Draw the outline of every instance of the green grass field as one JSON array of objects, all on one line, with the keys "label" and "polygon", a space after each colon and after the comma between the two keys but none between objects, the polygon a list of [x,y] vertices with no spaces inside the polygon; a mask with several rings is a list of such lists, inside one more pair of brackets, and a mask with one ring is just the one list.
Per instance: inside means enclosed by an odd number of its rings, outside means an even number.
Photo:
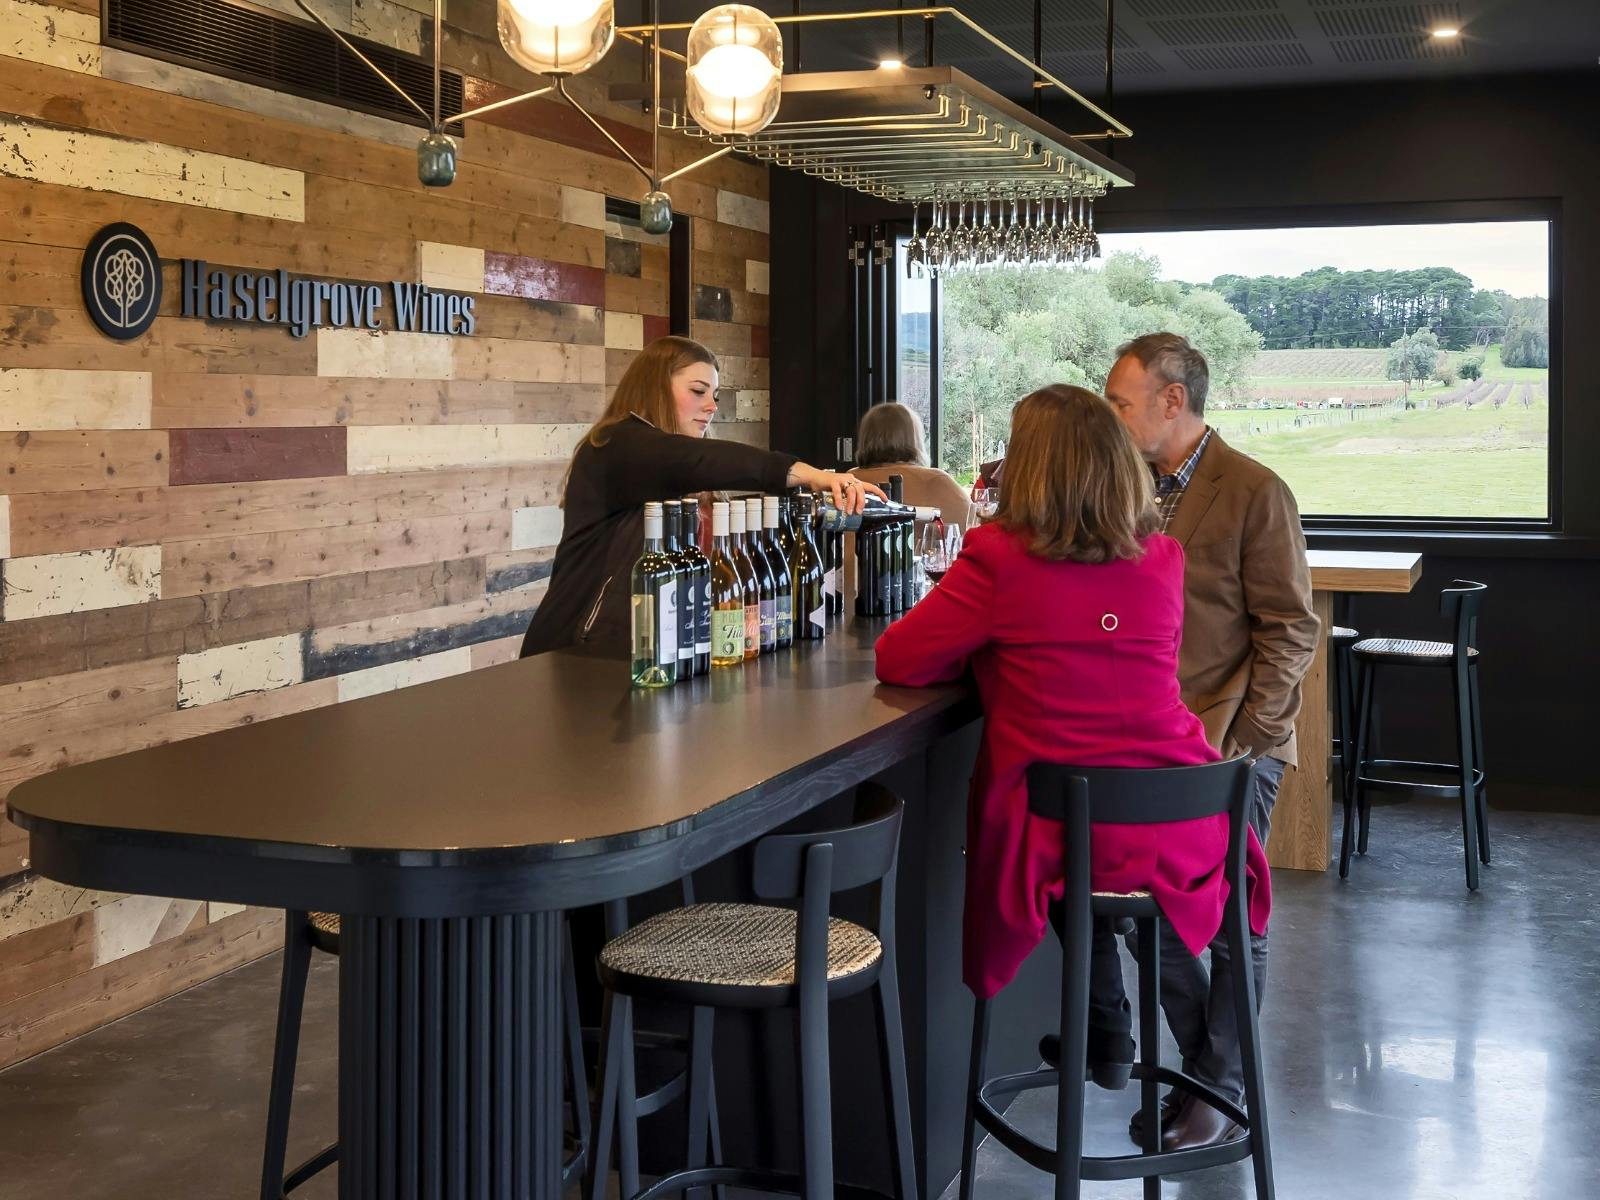
[{"label": "green grass field", "polygon": [[[1207,417],[1235,446],[1274,468],[1293,489],[1302,512],[1308,515],[1541,518],[1547,515],[1548,401],[1542,396],[1526,409],[1519,400],[1520,387],[1498,409],[1481,402],[1471,407],[1351,412],[1283,409],[1213,409]],[[1372,369],[1372,351],[1323,351],[1314,365],[1325,374],[1299,379],[1272,376],[1261,383],[1326,387],[1376,381],[1355,371]],[[1490,346],[1485,355],[1483,376],[1497,383],[1537,383],[1547,380],[1547,369],[1502,367],[1499,346]],[[1451,394],[1455,389],[1437,386],[1411,389],[1414,402]],[[1269,363],[1275,371],[1293,362],[1284,355]]]}]

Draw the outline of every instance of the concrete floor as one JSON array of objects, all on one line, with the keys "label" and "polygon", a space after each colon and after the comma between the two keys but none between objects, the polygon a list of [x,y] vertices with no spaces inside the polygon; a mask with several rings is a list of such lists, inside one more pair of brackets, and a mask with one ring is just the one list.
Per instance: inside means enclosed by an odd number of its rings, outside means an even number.
[{"label": "concrete floor", "polygon": [[[1574,1200],[1600,1196],[1600,1141],[1585,1130],[1600,1095],[1600,906],[1597,902],[1600,819],[1497,811],[1493,818],[1495,863],[1475,897],[1464,889],[1456,818],[1445,806],[1414,804],[1375,811],[1372,855],[1357,861],[1350,880],[1285,871],[1275,876],[1274,952],[1264,1024],[1278,1192],[1286,1200]],[[278,966],[276,957],[254,964],[0,1074],[0,1194],[98,1200],[247,1197],[255,1191]],[[324,961],[312,976],[290,1161],[312,1152],[334,1132],[334,970]],[[979,1200],[1033,1200],[1050,1195],[1049,1181],[989,1143],[979,1155]],[[1091,1088],[1090,1152],[1124,1152],[1126,1116],[1138,1104],[1134,1090],[1110,1095]],[[1186,1200],[1220,1200],[1251,1195],[1246,1166],[1176,1178],[1165,1191]],[[1052,1093],[1024,1100],[1016,1115],[1050,1140]],[[1139,1196],[1138,1183],[1084,1185],[1086,1198]],[[298,1194],[313,1200],[336,1194],[331,1174]]]}]

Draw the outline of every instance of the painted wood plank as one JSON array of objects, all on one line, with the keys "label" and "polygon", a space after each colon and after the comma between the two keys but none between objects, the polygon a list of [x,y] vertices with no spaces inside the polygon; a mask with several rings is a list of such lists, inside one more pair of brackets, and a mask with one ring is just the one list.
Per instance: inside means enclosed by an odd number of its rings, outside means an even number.
[{"label": "painted wood plank", "polygon": [[560,541],[564,525],[564,509],[556,505],[544,505],[516,509],[513,514],[512,549],[517,551],[556,546]]},{"label": "painted wood plank", "polygon": [[[696,319],[691,324],[691,336],[722,358],[748,356],[750,344],[749,327],[722,321]],[[723,378],[722,382],[725,386],[728,381]]]},{"label": "painted wood plank", "polygon": [[[515,661],[519,658],[523,638],[521,634],[492,641],[479,643],[470,647],[470,669],[477,670]],[[0,998],[3,998],[4,974],[4,966],[0,963]]]},{"label": "painted wood plank", "polygon": [[770,266],[769,262],[746,259],[745,264],[745,290],[751,293],[765,295],[770,294]]},{"label": "painted wood plank", "polygon": [[[562,381],[366,379],[357,377],[161,374],[156,376],[152,418],[159,428],[290,427],[353,425],[557,423],[594,420],[604,408],[600,384]],[[599,319],[593,322],[598,343]]]},{"label": "painted wood plank", "polygon": [[601,192],[563,185],[561,189],[561,217],[565,222],[603,231],[607,222],[605,207],[606,198]]},{"label": "painted wood plank", "polygon": [[522,550],[486,556],[484,564],[486,574],[485,589],[488,593],[532,589],[543,586],[550,577],[555,553],[554,545],[527,550]]},{"label": "painted wood plank", "polygon": [[300,635],[289,635],[235,645],[221,646],[178,658],[178,708],[191,708],[251,693],[274,690],[303,682],[303,663]]},{"label": "painted wood plank", "polygon": [[162,553],[160,546],[141,546],[7,559],[0,580],[4,591],[0,598],[0,618],[7,622],[49,615],[144,603],[160,597]]},{"label": "painted wood plank", "polygon": [[659,338],[670,335],[670,318],[666,316],[645,315],[643,319],[643,340],[646,345]]},{"label": "painted wood plank", "polygon": [[137,141],[0,116],[0,175],[295,221],[304,221],[304,176],[300,173],[232,157],[157,143]]},{"label": "painted wood plank", "polygon": [[716,219],[722,223],[759,231],[765,233],[770,231],[770,204],[765,200],[720,189],[716,196]]},{"label": "painted wood plank", "polygon": [[758,358],[770,358],[770,326],[764,323],[751,326],[751,356]]},{"label": "painted wood plank", "polygon": [[439,289],[476,293],[484,290],[485,251],[480,248],[419,240],[417,244],[417,277],[420,282]]},{"label": "painted wood plank", "polygon": [[693,240],[696,252],[709,250],[746,259],[771,262],[771,237],[767,232],[712,220],[696,222],[692,227]]},{"label": "painted wood plank", "polygon": [[118,487],[154,487],[167,483],[169,466],[168,434],[160,431],[131,430],[106,432],[66,431],[23,432],[0,436],[0,491],[11,493],[84,491]]},{"label": "painted wood plank", "polygon": [[608,311],[634,312],[650,315],[667,316],[670,309],[669,286],[665,278],[633,278],[607,274],[605,306]]},{"label": "painted wood plank", "polygon": [[741,421],[768,421],[770,414],[770,390],[741,390],[736,393],[736,418]]},{"label": "painted wood plank", "polygon": [[352,672],[337,678],[340,703],[359,699],[471,671],[471,652],[464,646],[423,657]]},{"label": "painted wood plank", "polygon": [[96,75],[101,74],[101,55],[99,43],[99,21],[87,15],[58,8],[54,5],[22,2],[18,0],[0,0],[0,56],[19,59],[83,74]]},{"label": "painted wood plank", "polygon": [[474,466],[491,466],[568,458],[589,426],[575,424],[362,427],[348,430],[348,465],[351,475],[380,472],[437,470]]},{"label": "painted wood plank", "polygon": [[148,429],[151,425],[152,375],[146,371],[31,369],[0,369],[0,430],[11,431]]},{"label": "painted wood plank", "polygon": [[550,260],[491,251],[486,253],[484,291],[491,294],[520,296],[528,299],[551,300],[599,306],[605,303],[606,276],[603,269]]},{"label": "painted wood plank", "polygon": [[93,913],[85,912],[40,928],[0,938],[0,1005],[61,982],[94,966]]},{"label": "painted wood plank", "polygon": [[359,36],[411,55],[421,55],[424,43],[423,18],[420,13],[404,5],[388,3],[384,0],[352,0],[351,30]]},{"label": "painted wood plank", "polygon": [[114,342],[104,336],[83,310],[0,305],[0,354],[12,368],[71,370],[91,361],[102,367],[130,371],[166,370],[228,373],[250,370],[273,374],[316,374],[316,343],[310,338],[294,339],[280,329],[239,325],[213,325],[176,317],[158,317],[148,334],[128,342]]},{"label": "painted wood plank", "polygon": [[642,277],[642,248],[639,243],[608,236],[606,242],[606,256],[605,269],[608,275],[616,275],[634,278]]},{"label": "painted wood plank", "polygon": [[604,313],[599,307],[554,301],[531,300],[518,297],[482,296],[476,303],[477,338],[556,342],[587,345],[604,345]]},{"label": "painted wood plank", "polygon": [[180,429],[171,432],[171,484],[191,485],[334,476],[345,474],[346,428],[339,426],[323,428],[285,429]]},{"label": "painted wood plank", "polygon": [[353,672],[406,661],[499,638],[524,634],[544,591],[530,588],[477,597],[462,604],[401,614],[368,621],[318,629],[306,637],[304,670],[307,678],[343,676]]},{"label": "painted wood plank", "polygon": [[510,548],[510,514],[505,512],[382,522],[321,530],[167,543],[163,594],[169,597],[232,591],[241,588],[345,574],[363,566],[372,570],[478,556]]},{"label": "painted wood plank", "polygon": [[[477,122],[591,152],[596,158],[613,160],[605,175],[619,187],[633,169],[592,125],[562,101],[536,98],[486,115]],[[511,98],[523,90],[485,79],[468,77],[465,84],[465,106],[473,108]],[[647,158],[650,153],[650,137],[644,131],[601,114],[600,123],[637,157]],[[634,171],[632,182],[637,187],[638,176]]]},{"label": "painted wood plank", "polygon": [[573,345],[492,338],[456,339],[453,368],[458,379],[494,379],[524,382],[569,383],[601,383],[605,377],[605,350],[603,346]]},{"label": "painted wood plank", "polygon": [[504,510],[553,501],[558,495],[566,461],[552,460],[507,467],[485,467],[415,474],[381,473],[303,482],[290,480],[239,484],[18,495],[13,502],[17,529],[13,550],[22,556],[168,541],[332,528],[406,518]]},{"label": "painted wood plank", "polygon": [[10,495],[0,496],[0,561],[11,557],[10,516]]},{"label": "painted wood plank", "polygon": [[638,356],[638,352],[633,350],[625,350],[607,349],[606,354],[606,384],[611,387],[618,385],[633,362]]},{"label": "painted wood plank", "polygon": [[0,945],[14,937],[81,916],[90,916],[96,907],[116,900],[120,893],[93,890],[65,884],[37,876],[31,876],[0,892]]},{"label": "painted wood plank", "polygon": [[644,343],[643,317],[637,314],[614,312],[607,312],[605,316],[605,344],[608,349],[620,349],[632,351],[642,350]]},{"label": "painted wood plank", "polygon": [[251,908],[242,914],[197,929],[0,1006],[0,1067],[9,1066],[192,985],[274,951],[282,945],[282,912]]},{"label": "painted wood plank", "polygon": [[768,359],[746,357],[736,354],[719,355],[722,370],[719,381],[721,386],[737,390],[756,389],[770,389],[770,363]]},{"label": "painted wood plank", "polygon": [[454,371],[452,339],[449,335],[323,328],[316,331],[316,374],[323,376],[361,376],[383,378],[451,379]]}]

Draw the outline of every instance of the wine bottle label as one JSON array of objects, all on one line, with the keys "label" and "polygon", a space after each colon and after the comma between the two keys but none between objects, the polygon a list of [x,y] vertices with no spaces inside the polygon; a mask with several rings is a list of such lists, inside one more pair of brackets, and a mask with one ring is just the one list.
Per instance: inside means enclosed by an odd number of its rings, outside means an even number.
[{"label": "wine bottle label", "polygon": [[655,661],[654,614],[654,598],[648,593],[637,593],[632,596],[631,619],[631,638],[633,650],[633,659],[637,661]]},{"label": "wine bottle label", "polygon": [[772,600],[763,600],[760,605],[760,644],[763,652],[775,648],[777,639],[776,615],[776,602]]},{"label": "wine bottle label", "polygon": [[742,607],[738,609],[715,611],[712,616],[712,653],[719,659],[742,657],[744,650],[744,612]]},{"label": "wine bottle label", "polygon": [[785,593],[777,597],[775,609],[776,639],[780,643],[786,643],[792,640],[793,633],[792,624],[792,595]]},{"label": "wine bottle label", "polygon": [[677,642],[677,653],[679,662],[692,661],[695,654],[695,630],[694,589],[693,581],[684,574],[676,582],[676,603],[678,611]]},{"label": "wine bottle label", "polygon": [[745,606],[744,650],[746,654],[757,652],[760,646],[760,608],[759,603]]},{"label": "wine bottle label", "polygon": [[657,654],[656,661],[661,665],[675,665],[678,657],[678,636],[679,622],[677,606],[677,580],[670,580],[658,588],[658,612],[660,616],[656,629]]},{"label": "wine bottle label", "polygon": [[708,573],[704,582],[699,588],[700,594],[696,608],[695,651],[696,655],[705,655],[711,652],[713,638],[712,633],[712,619],[711,586]]}]

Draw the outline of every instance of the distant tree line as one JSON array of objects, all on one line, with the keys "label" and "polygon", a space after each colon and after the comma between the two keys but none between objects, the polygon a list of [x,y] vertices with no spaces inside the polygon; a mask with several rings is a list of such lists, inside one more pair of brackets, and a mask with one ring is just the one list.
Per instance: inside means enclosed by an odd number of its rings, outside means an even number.
[{"label": "distant tree line", "polygon": [[1548,366],[1548,302],[1544,297],[1514,298],[1504,291],[1475,289],[1470,278],[1451,268],[1345,271],[1324,267],[1294,277],[1221,275],[1210,285],[1261,334],[1264,349],[1376,348],[1389,346],[1419,329],[1431,329],[1444,350],[1457,350],[1501,342],[1506,366]]}]

